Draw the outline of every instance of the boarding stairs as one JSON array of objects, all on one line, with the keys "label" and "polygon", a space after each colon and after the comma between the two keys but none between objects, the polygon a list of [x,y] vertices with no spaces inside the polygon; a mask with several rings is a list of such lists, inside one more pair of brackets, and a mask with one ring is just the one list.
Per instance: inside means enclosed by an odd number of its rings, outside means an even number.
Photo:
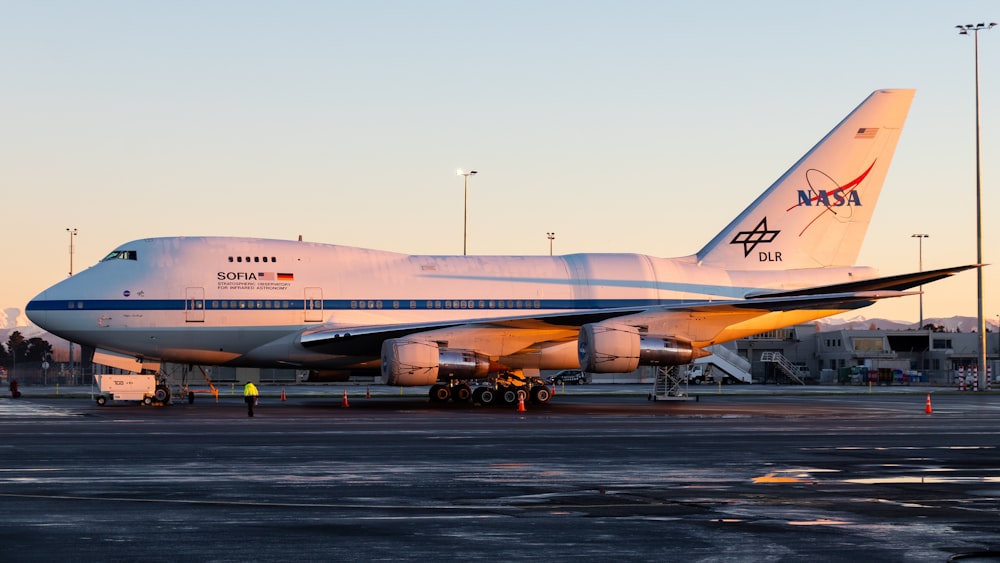
[{"label": "boarding stairs", "polygon": [[786,376],[791,382],[805,386],[805,382],[798,366],[794,364],[785,357],[780,352],[766,351],[761,354],[761,362],[774,363],[777,370]]},{"label": "boarding stairs", "polygon": [[669,400],[691,400],[688,390],[688,381],[687,372],[688,366],[670,366],[657,368],[655,382],[654,380],[653,392],[649,395],[649,399],[654,401]]},{"label": "boarding stairs", "polygon": [[722,373],[721,379],[729,378],[744,383],[751,383],[752,379],[750,362],[737,353],[722,345],[715,345],[704,348],[713,354],[697,359],[692,364],[702,366],[703,374],[702,378],[706,380],[709,375],[713,376],[718,372]]}]

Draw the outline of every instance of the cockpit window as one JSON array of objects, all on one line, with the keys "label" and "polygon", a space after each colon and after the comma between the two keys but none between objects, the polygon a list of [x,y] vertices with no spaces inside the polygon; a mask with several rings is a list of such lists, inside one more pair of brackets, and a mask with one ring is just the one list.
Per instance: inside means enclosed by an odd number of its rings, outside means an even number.
[{"label": "cockpit window", "polygon": [[112,260],[130,260],[134,261],[137,260],[137,251],[131,250],[115,250],[100,261],[102,262]]}]

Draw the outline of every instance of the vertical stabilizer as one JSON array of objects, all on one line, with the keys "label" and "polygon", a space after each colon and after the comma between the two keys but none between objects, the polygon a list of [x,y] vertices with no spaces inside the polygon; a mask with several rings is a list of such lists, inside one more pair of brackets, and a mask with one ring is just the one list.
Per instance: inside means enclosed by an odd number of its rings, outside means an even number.
[{"label": "vertical stabilizer", "polygon": [[875,91],[696,255],[699,263],[735,270],[777,270],[854,265],[867,230],[915,91],[909,88]]}]

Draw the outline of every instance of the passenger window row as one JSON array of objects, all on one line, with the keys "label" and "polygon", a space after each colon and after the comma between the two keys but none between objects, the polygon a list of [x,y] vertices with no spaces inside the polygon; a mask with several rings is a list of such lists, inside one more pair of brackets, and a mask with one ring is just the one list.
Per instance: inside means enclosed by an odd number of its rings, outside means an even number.
[{"label": "passenger window row", "polygon": [[[424,309],[523,309],[540,308],[540,301],[522,300],[443,300],[426,300]],[[383,302],[379,300],[357,300],[351,302],[351,309],[383,309]],[[408,302],[408,309],[418,309],[418,301],[412,300]],[[400,309],[400,301],[392,301],[392,309]]]},{"label": "passenger window row", "polygon": [[211,309],[286,309],[293,308],[292,302],[287,300],[213,300],[210,304]]},{"label": "passenger window row", "polygon": [[270,262],[275,264],[277,261],[276,257],[258,256],[252,256],[254,257],[246,256],[229,256],[227,260],[231,263],[235,262],[238,263],[252,263],[259,263],[261,262],[266,263]]}]

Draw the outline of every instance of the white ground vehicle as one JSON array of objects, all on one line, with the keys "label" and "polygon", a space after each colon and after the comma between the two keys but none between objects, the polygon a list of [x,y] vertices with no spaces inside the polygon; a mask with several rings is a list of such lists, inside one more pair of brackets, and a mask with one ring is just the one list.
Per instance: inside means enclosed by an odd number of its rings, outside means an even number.
[{"label": "white ground vehicle", "polygon": [[154,375],[149,374],[139,375],[123,375],[99,374],[94,376],[100,392],[96,397],[97,404],[103,406],[109,401],[139,401],[146,405],[151,405],[154,399],[158,399],[156,379]]}]

